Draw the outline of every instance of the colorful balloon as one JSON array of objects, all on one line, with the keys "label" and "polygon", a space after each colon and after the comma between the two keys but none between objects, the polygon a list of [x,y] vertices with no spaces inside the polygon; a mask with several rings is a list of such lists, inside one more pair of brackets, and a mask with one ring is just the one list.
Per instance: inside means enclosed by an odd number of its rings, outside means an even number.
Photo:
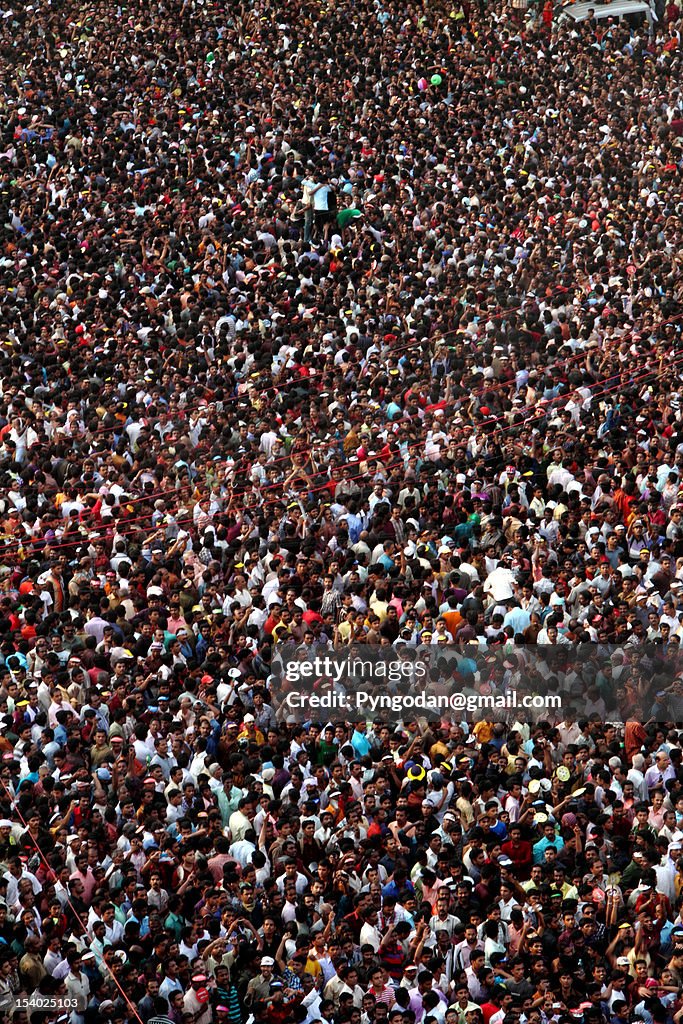
[{"label": "colorful balloon", "polygon": [[442,76],[437,73],[432,76],[430,81],[433,86],[439,86],[442,82]]}]

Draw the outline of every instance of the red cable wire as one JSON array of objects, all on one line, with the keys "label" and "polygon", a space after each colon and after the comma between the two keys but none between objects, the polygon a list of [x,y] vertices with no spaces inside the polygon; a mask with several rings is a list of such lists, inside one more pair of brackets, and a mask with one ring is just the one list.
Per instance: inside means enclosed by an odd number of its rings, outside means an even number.
[{"label": "red cable wire", "polygon": [[[649,370],[630,380],[632,384],[650,377],[658,378],[665,375],[673,367],[683,363],[683,354],[671,362],[661,371]],[[543,410],[525,420],[526,425],[545,419],[552,404],[567,399],[567,395],[563,394],[547,401]],[[38,543],[45,543],[43,538],[32,540],[28,538],[26,540],[5,546],[5,551],[19,550],[23,547],[29,547]],[[610,387],[592,393],[591,398],[595,399],[621,389],[624,385],[619,381]],[[72,548],[90,542],[81,538],[77,541],[48,545],[51,549]],[[506,418],[506,414],[485,420],[479,425],[483,430]],[[517,429],[519,425],[506,423],[503,427],[493,429],[493,436],[509,430]],[[138,530],[116,530],[116,536],[132,536],[138,533]],[[307,489],[307,493],[315,493],[328,489],[326,483]],[[272,499],[261,503],[260,508],[264,508],[281,503],[281,499]],[[402,458],[386,465],[387,471],[399,466],[404,462]],[[425,439],[408,446],[408,450],[425,447]],[[182,520],[175,520],[178,526],[194,522],[192,516]],[[133,521],[143,521],[155,514],[151,512],[134,520],[125,520],[126,523]],[[348,479],[354,480],[365,479],[365,473],[359,472]],[[261,492],[272,487],[280,487],[281,483],[262,488]],[[137,498],[137,500],[152,500],[152,496]],[[608,380],[621,373],[617,373],[603,379]],[[673,320],[683,318],[682,314]],[[242,492],[232,492],[237,493],[247,493],[246,490]],[[157,492],[162,494],[167,492]]]},{"label": "red cable wire", "polygon": [[[407,351],[416,345],[425,342],[432,343],[436,338],[443,339],[460,334],[468,335],[460,327],[444,332],[438,332],[431,339],[414,338],[409,342],[386,353],[389,357]],[[499,307],[496,311],[486,314],[486,321],[503,319],[507,316],[521,311],[536,300],[529,299],[518,306],[506,309]],[[261,396],[272,391],[278,391],[285,387],[300,383],[299,379],[292,379],[279,384],[272,384],[256,390]],[[568,293],[571,289],[563,285],[545,299],[550,299]],[[223,403],[238,402],[247,396],[233,395],[223,399]],[[91,432],[90,436],[94,436],[111,431],[112,427],[103,427]],[[203,406],[199,404],[182,409],[183,413],[199,411]],[[581,356],[569,356],[565,363]],[[159,416],[150,418],[153,422]]]},{"label": "red cable wire", "polygon": [[[125,504],[152,500],[176,493],[176,488],[165,491],[157,491],[150,495],[143,495],[130,497]],[[488,387],[472,391],[471,396],[479,397],[492,391],[505,388],[509,382],[499,380]],[[571,362],[585,359],[587,353],[583,350],[562,361],[564,366]],[[276,465],[280,462],[288,462],[291,458],[291,453],[268,460],[268,467]],[[321,447],[331,449],[339,447],[339,440],[320,441]],[[666,326],[683,319],[683,313],[661,322],[658,327]],[[636,332],[630,331],[613,341],[619,344],[634,336]],[[91,436],[104,431],[111,430],[116,428],[102,428],[101,431],[92,432]],[[267,485],[265,489],[277,488],[279,484]],[[414,417],[408,417],[408,419],[419,418],[419,414]],[[192,410],[197,411],[202,406],[198,406]],[[486,421],[487,423],[495,422],[495,419]],[[300,381],[291,381],[291,385]],[[558,396],[557,400],[565,396]],[[504,419],[501,415],[498,419]],[[405,422],[405,416],[401,422]],[[121,428],[122,434],[125,428]]]},{"label": "red cable wire", "polygon": [[[19,808],[18,803],[11,795],[4,781],[0,778],[0,784],[21,823],[28,834],[38,854],[49,874],[53,874],[53,870],[37,842],[28,830],[28,825]],[[140,1024],[144,1024],[137,1010],[113,973],[107,968],[108,973],[126,1003]],[[87,928],[75,907],[69,895],[67,895],[67,902],[75,918],[83,930],[84,934],[88,934]]]},{"label": "red cable wire", "polygon": [[[498,381],[485,388],[478,389],[471,392],[472,397],[479,397],[484,394],[488,394],[494,391],[505,388],[509,382],[502,381]],[[173,494],[175,489],[170,489],[166,492],[161,491],[149,496],[131,497],[127,503],[150,500],[154,500],[157,496],[162,497],[166,494]],[[562,365],[565,366],[575,361],[584,360],[586,357],[586,350],[576,353],[564,360]],[[276,457],[275,459],[269,459],[267,464],[269,467],[276,465],[280,462],[288,462],[291,458],[291,452],[290,454]],[[677,322],[683,318],[683,312],[659,323],[658,328],[670,325]],[[323,448],[333,449],[339,446],[339,441],[321,441],[320,444]],[[635,334],[640,332],[629,331],[614,341],[620,344]],[[107,427],[91,432],[90,438],[102,433],[116,429]],[[292,380],[285,382],[287,386],[298,384],[309,378],[305,378],[301,380]],[[265,389],[258,393],[264,393],[269,390],[279,390],[282,385],[277,385]],[[198,405],[189,411],[198,411],[204,407]],[[460,328],[453,332],[447,332],[440,337],[445,337],[449,333],[460,333]],[[228,400],[239,401],[240,396],[233,396]],[[505,311],[510,313],[522,308],[521,306],[513,310]],[[125,431],[125,427],[120,427],[121,434]],[[275,487],[280,485],[267,485],[267,487]],[[568,289],[563,289],[560,291],[568,291]],[[407,417],[410,419],[419,417]]]}]

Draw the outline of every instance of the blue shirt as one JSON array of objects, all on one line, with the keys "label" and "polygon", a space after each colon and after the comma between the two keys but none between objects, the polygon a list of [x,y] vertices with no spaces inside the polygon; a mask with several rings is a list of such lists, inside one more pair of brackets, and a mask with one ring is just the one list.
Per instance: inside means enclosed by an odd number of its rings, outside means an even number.
[{"label": "blue shirt", "polygon": [[542,839],[533,845],[533,861],[534,865],[540,865],[544,863],[544,854],[546,849],[551,846],[554,846],[559,854],[564,848],[564,840],[557,834],[554,839],[550,840],[544,836]]},{"label": "blue shirt", "polygon": [[509,610],[506,614],[503,621],[503,627],[512,626],[515,634],[524,632],[530,624],[530,613],[521,608],[517,607]]},{"label": "blue shirt", "polygon": [[351,739],[351,744],[359,757],[363,757],[369,753],[371,748],[370,743],[366,735],[356,730],[355,729]]},{"label": "blue shirt", "polygon": [[360,537],[360,534],[364,527],[364,519],[356,514],[352,513],[347,513],[346,518],[347,526],[350,540],[354,543],[357,543]]}]

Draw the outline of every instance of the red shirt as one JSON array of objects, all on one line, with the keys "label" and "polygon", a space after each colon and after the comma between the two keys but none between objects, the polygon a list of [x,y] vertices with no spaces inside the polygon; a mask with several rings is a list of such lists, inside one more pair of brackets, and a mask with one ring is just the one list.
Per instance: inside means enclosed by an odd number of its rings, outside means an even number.
[{"label": "red shirt", "polygon": [[522,839],[516,847],[511,840],[507,840],[501,847],[502,852],[511,859],[520,876],[524,878],[528,877],[533,857],[531,843]]},{"label": "red shirt", "polygon": [[270,636],[272,634],[273,630],[278,624],[271,613],[266,620],[263,627],[264,633]]},{"label": "red shirt", "polygon": [[284,1021],[291,1017],[292,1009],[299,1003],[299,999],[292,999],[277,1004],[273,1003],[270,1004],[264,1015],[267,1024],[284,1024]]}]

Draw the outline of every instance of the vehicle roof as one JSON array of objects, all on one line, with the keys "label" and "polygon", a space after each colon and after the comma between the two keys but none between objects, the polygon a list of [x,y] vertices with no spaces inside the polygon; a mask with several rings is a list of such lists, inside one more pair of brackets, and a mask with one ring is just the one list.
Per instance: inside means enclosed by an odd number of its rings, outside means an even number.
[{"label": "vehicle roof", "polygon": [[615,2],[607,4],[580,2],[562,6],[562,13],[577,21],[584,20],[591,8],[595,10],[597,16],[611,16],[618,17],[625,14],[642,12],[650,9],[649,3],[644,0],[615,0]]}]

